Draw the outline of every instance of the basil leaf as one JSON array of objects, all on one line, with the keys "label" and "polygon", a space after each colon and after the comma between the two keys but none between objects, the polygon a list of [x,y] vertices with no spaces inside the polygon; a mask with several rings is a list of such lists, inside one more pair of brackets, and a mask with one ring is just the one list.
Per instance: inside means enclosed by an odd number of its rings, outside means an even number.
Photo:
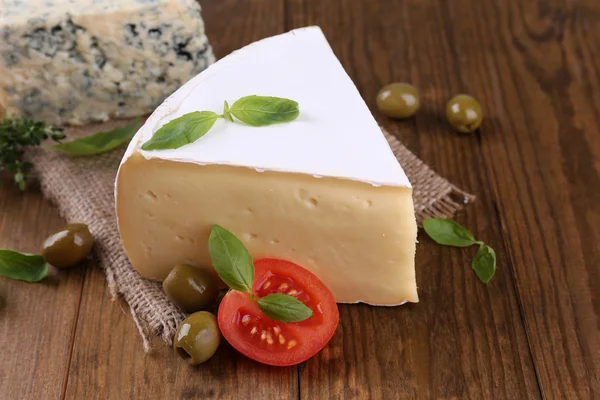
[{"label": "basil leaf", "polygon": [[248,251],[240,240],[230,232],[224,228],[218,225],[214,225],[210,234],[208,246],[211,259],[214,267],[219,276],[230,288],[243,292],[251,293],[254,276],[254,270],[253,261]]},{"label": "basil leaf", "polygon": [[194,142],[207,133],[212,127],[219,117],[216,113],[209,111],[196,111],[184,115],[169,122],[156,131],[150,140],[149,140],[142,145],[142,150],[152,150],[175,149]]},{"label": "basil leaf", "polygon": [[290,122],[297,118],[299,114],[298,102],[283,98],[253,95],[240,98],[234,103],[229,110],[236,118],[245,123],[252,126],[265,126],[277,123]]},{"label": "basil leaf", "polygon": [[425,231],[437,244],[459,247],[467,247],[472,245],[478,243],[470,232],[464,227],[454,221],[447,219],[425,219],[423,222],[423,227]]},{"label": "basil leaf", "polygon": [[276,293],[265,296],[257,300],[257,302],[262,312],[271,319],[286,323],[291,322],[299,322],[308,319],[313,315],[313,311],[303,303],[294,297],[284,294]]},{"label": "basil leaf", "polygon": [[230,112],[230,109],[227,101],[224,101],[224,108],[223,117],[231,122],[233,122],[234,121]]},{"label": "basil leaf", "polygon": [[104,132],[99,132],[90,136],[81,138],[51,146],[52,149],[60,151],[70,156],[89,156],[107,152],[121,145],[130,141],[136,133],[140,123],[140,118],[137,118],[129,124],[123,127]]},{"label": "basil leaf", "polygon": [[12,250],[6,250],[0,249],[0,275],[13,279],[29,282],[37,282],[48,276],[48,265],[42,256],[22,253]]},{"label": "basil leaf", "polygon": [[492,279],[495,274],[496,268],[496,257],[495,253],[493,249],[487,245],[483,244],[480,247],[472,263],[472,268],[475,272],[479,279],[484,283],[488,283]]}]

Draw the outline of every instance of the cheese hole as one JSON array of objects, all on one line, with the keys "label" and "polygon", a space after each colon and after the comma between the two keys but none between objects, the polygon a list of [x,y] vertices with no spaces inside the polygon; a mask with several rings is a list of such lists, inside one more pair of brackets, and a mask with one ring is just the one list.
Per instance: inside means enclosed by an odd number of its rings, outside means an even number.
[{"label": "cheese hole", "polygon": [[258,238],[258,234],[254,233],[246,233],[242,235],[245,241],[249,241],[254,240]]},{"label": "cheese hole", "polygon": [[189,243],[194,244],[195,244],[195,239],[188,237],[187,237],[183,235],[175,235],[175,239],[180,242],[188,241]]},{"label": "cheese hole", "polygon": [[248,207],[247,209],[248,213],[252,214],[254,211],[251,207]]},{"label": "cheese hole", "polygon": [[277,239],[273,239],[269,242],[272,244],[279,244],[280,242],[280,240],[276,238]]},{"label": "cheese hole", "polygon": [[157,200],[157,196],[153,191],[149,190],[146,193],[146,197],[150,200],[155,201]]},{"label": "cheese hole", "polygon": [[310,208],[315,208],[317,207],[319,202],[318,201],[316,198],[312,197],[309,198],[304,200],[306,205]]},{"label": "cheese hole", "polygon": [[371,207],[373,203],[372,200],[365,200],[363,203],[365,208],[367,208]]}]

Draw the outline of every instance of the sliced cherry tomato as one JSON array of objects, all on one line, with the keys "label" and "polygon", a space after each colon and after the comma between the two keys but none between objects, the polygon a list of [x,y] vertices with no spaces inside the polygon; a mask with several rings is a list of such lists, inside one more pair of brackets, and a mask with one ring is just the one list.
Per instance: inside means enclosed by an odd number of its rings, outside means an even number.
[{"label": "sliced cherry tomato", "polygon": [[250,294],[231,290],[225,295],[218,309],[218,322],[220,330],[227,341],[242,354],[261,363],[277,366],[286,366],[298,364],[313,356],[327,344],[335,332],[339,321],[339,313],[334,297],[327,287],[311,272],[291,262],[273,259],[262,259],[254,262],[255,276],[253,287],[253,295],[258,298],[274,293],[284,293],[295,297],[313,310],[313,315],[304,321],[293,323],[284,323],[272,320],[263,314],[256,302],[250,298]]}]

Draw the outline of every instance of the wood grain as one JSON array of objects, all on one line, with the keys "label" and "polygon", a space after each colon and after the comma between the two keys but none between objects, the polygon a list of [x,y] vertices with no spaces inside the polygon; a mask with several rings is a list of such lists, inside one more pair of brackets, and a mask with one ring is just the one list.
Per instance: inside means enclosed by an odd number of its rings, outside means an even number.
[{"label": "wood grain", "polygon": [[[438,172],[479,197],[457,220],[497,250],[498,274],[488,286],[477,281],[469,266],[476,249],[443,248],[420,234],[417,257],[417,273],[421,303],[393,308],[379,308],[362,305],[341,306],[341,323],[332,341],[319,355],[296,368],[272,369],[247,360],[225,344],[206,365],[191,369],[157,340],[154,353],[146,356],[125,304],[110,299],[101,270],[94,268],[69,270],[58,285],[21,283],[0,278],[0,399],[70,398],[74,399],[197,398],[410,399],[509,398],[600,399],[600,157],[600,3],[594,0],[489,0],[418,1],[354,0],[202,0],[208,35],[219,58],[252,41],[301,26],[319,24],[378,120]],[[23,194],[9,186],[0,187],[0,246],[35,252],[46,235],[63,223],[35,188]],[[412,82],[420,89],[423,107],[415,118],[397,123],[377,114],[373,100],[380,86],[393,81]],[[466,137],[451,132],[443,119],[446,100],[463,91],[479,98],[487,115],[480,133]]]},{"label": "wood grain", "polygon": [[[126,305],[111,300],[99,270],[88,271],[83,291],[80,322],[74,341],[74,347],[66,395],[67,399],[132,399],[149,398],[204,399],[238,399],[251,393],[254,398],[295,399],[298,395],[297,368],[274,368],[258,364],[238,354],[227,344],[222,345],[216,355],[208,362],[194,369],[178,358],[170,348],[157,341],[154,355],[144,355],[140,339]],[[202,2],[205,21],[212,21],[206,28],[216,55],[222,56],[248,43],[283,31],[283,2],[261,1],[244,2],[216,0]]]},{"label": "wood grain", "polygon": [[[60,398],[67,376],[71,352],[72,337],[76,326],[83,279],[83,269],[77,268],[62,274],[59,283],[32,284],[0,278],[0,346],[2,353],[0,360],[0,399],[25,399]],[[0,247],[34,253],[38,252],[45,237],[62,226],[62,221],[47,201],[43,200],[38,192],[34,191],[23,193],[11,186],[3,186],[0,190]]]},{"label": "wood grain", "polygon": [[600,394],[600,269],[598,264],[600,229],[600,173],[598,161],[600,154],[598,79],[599,4],[595,2],[568,2],[552,1],[540,3],[495,1],[478,3],[469,9],[445,8],[438,20],[439,24],[448,19],[475,21],[495,14],[490,24],[442,24],[445,37],[463,38],[454,46],[456,53],[456,67],[467,90],[477,91],[485,106],[492,114],[488,124],[491,135],[481,135],[482,166],[487,172],[497,205],[502,231],[510,252],[511,266],[541,389],[547,398],[597,398]]},{"label": "wood grain", "polygon": [[[334,50],[373,110],[376,90],[392,81],[410,81],[423,92],[424,110],[413,120],[397,123],[375,115],[405,143],[412,143],[418,154],[458,185],[478,194],[478,200],[459,221],[470,227],[476,235],[493,245],[498,255],[500,270],[490,285],[482,285],[468,267],[476,249],[462,250],[439,247],[424,236],[419,236],[417,281],[420,286],[421,303],[391,309],[357,306],[343,306],[340,333],[335,337],[330,350],[309,361],[300,377],[302,398],[405,398],[535,398],[540,396],[513,282],[510,265],[485,170],[471,167],[482,162],[479,137],[460,137],[449,131],[442,119],[445,97],[462,89],[448,78],[454,74],[450,44],[444,42],[443,32],[433,26],[437,5],[369,1],[354,7],[343,1],[288,1],[288,17],[292,27],[316,24],[322,27]],[[334,368],[330,365],[331,351],[336,354]],[[428,46],[419,50],[414,38]],[[446,71],[440,65],[448,66]]]},{"label": "wood grain", "polygon": [[126,304],[110,299],[101,270],[95,269],[87,272],[80,312],[80,322],[75,339],[66,395],[66,399],[141,399],[146,398],[169,399],[236,399],[251,393],[258,398],[296,399],[298,394],[296,369],[267,367],[256,363],[240,355],[225,343],[221,345],[215,356],[199,367],[191,367],[175,355],[171,348],[156,339],[153,353],[145,354],[137,331]]}]

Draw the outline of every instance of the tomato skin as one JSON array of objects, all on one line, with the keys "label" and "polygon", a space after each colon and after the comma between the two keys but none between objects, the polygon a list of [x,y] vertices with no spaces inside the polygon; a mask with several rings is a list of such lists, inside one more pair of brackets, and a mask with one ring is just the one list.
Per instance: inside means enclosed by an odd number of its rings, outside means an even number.
[{"label": "tomato skin", "polygon": [[218,322],[221,332],[225,338],[236,350],[255,361],[274,366],[291,366],[307,360],[323,348],[330,340],[334,334],[339,321],[339,312],[334,298],[330,291],[317,277],[307,270],[288,261],[272,259],[262,259],[254,262],[255,276],[253,287],[253,295],[258,298],[273,293],[283,293],[292,295],[313,310],[313,316],[303,321],[287,324],[272,320],[263,314],[255,301],[251,299],[250,294],[233,291],[227,293],[220,304],[218,314]]}]

